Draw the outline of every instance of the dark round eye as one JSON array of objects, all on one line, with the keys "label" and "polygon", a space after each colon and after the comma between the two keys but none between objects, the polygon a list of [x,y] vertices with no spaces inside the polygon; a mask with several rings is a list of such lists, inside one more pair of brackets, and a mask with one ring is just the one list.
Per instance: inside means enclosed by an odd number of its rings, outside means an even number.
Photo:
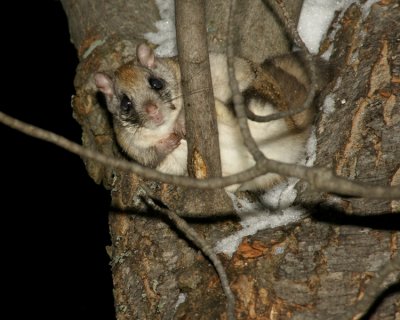
[{"label": "dark round eye", "polygon": [[153,77],[151,77],[148,79],[149,85],[150,85],[152,89],[157,90],[162,90],[164,87],[164,81],[161,79]]},{"label": "dark round eye", "polygon": [[124,113],[127,113],[132,109],[133,105],[132,101],[124,94],[122,97],[120,104],[121,111]]}]

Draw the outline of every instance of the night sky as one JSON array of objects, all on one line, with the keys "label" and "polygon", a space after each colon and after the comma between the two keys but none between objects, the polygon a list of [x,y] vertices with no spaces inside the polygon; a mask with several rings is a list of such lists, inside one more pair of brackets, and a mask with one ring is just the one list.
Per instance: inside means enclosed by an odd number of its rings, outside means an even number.
[{"label": "night sky", "polygon": [[[110,244],[108,232],[107,215],[110,199],[109,191],[95,184],[88,176],[80,158],[48,143],[31,138],[0,124],[2,183],[1,189],[2,263],[2,319],[6,313],[9,319],[87,319],[115,319],[113,308],[111,272],[105,246]],[[76,142],[81,143],[81,129],[72,117],[71,96],[74,92],[73,80],[77,63],[76,51],[69,39],[67,21],[60,2],[52,0],[13,2],[1,7],[1,55],[3,64],[2,71],[0,110],[20,119],[62,135]]]}]

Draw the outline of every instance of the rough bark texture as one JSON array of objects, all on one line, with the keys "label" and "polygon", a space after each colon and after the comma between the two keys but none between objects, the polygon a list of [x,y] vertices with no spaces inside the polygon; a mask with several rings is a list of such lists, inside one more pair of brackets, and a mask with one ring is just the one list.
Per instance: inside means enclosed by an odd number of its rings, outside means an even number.
[{"label": "rough bark texture", "polygon": [[[182,73],[182,90],[184,101],[186,136],[186,140],[191,147],[188,151],[188,175],[201,179],[208,177],[221,177],[221,163],[219,153],[219,142],[213,90],[209,64],[205,12],[205,1],[195,0],[191,1],[185,0],[181,1],[177,0],[175,4],[176,12],[176,24],[182,26],[177,31],[177,46],[179,54],[179,62]],[[217,190],[196,190],[179,188],[182,197],[194,204],[199,202],[200,206],[189,211],[207,212],[211,214],[216,211],[233,211],[230,199],[223,189]]]},{"label": "rough bark texture", "polygon": [[[315,214],[300,223],[277,229],[260,231],[255,235],[244,240],[232,258],[221,256],[228,272],[237,301],[236,312],[239,319],[334,319],[363,295],[368,281],[383,264],[400,251],[399,222],[392,214],[399,211],[399,201],[386,202],[336,198],[324,194],[319,198],[320,206],[314,206]],[[371,12],[364,21],[358,6],[353,6],[341,21],[342,29],[336,36],[333,60],[337,63],[335,84],[330,87],[335,103],[335,111],[322,113],[317,124],[318,151],[316,163],[333,167],[341,175],[372,182],[395,185],[399,183],[400,135],[399,103],[400,54],[398,38],[400,9],[395,1],[382,1],[372,6]],[[97,182],[112,190],[114,211],[110,215],[110,229],[112,240],[111,253],[115,303],[118,319],[225,319],[225,300],[217,277],[209,262],[161,217],[151,212],[144,212],[136,191],[142,180],[134,175],[103,168],[94,162],[86,162],[89,174]],[[83,145],[119,157],[107,114],[97,103],[92,75],[99,70],[112,69],[133,56],[135,47],[144,32],[154,31],[153,22],[158,19],[158,11],[152,1],[62,1],[70,22],[71,36],[81,58],[75,82],[77,94],[74,100],[74,115],[83,128]],[[253,61],[260,61],[269,56],[288,51],[288,42],[264,5],[257,0],[246,6],[244,1],[240,14],[238,52]],[[208,40],[211,50],[221,51],[225,40],[228,1],[223,0],[206,3]],[[234,218],[215,221],[197,220],[192,222],[194,228],[212,243],[240,228]],[[396,319],[400,316],[399,293],[385,297],[371,313],[373,319]],[[174,203],[179,195],[172,186],[148,182],[149,186],[170,206],[180,207],[183,203]],[[358,217],[348,218],[339,213],[343,211],[353,213],[387,213],[378,219]],[[180,293],[186,297],[182,303],[177,304]]]},{"label": "rough bark texture", "polygon": [[[188,143],[193,146],[189,152],[188,170],[190,175],[200,178],[215,176],[221,176],[221,166],[219,152],[218,130],[217,126],[212,84],[210,73],[205,71],[210,69],[210,65],[208,57],[208,51],[205,20],[205,2],[196,0],[190,1],[182,1],[176,0],[176,20],[177,25],[182,25],[182,29],[177,28],[177,43],[179,55],[179,61],[183,75],[182,86],[185,104],[185,120]],[[185,77],[185,75],[197,75],[195,76]],[[196,118],[201,118],[201,121],[196,121]],[[203,142],[209,141],[208,146]]]},{"label": "rough bark texture", "polygon": [[[336,36],[337,49],[332,57],[333,64],[339,67],[335,71],[337,77],[329,88],[329,99],[333,100],[334,112],[322,112],[318,127],[318,157],[316,165],[331,166],[338,175],[357,180],[380,185],[399,185],[400,169],[400,117],[399,84],[400,52],[398,40],[400,29],[399,17],[400,9],[397,5],[391,10],[382,5],[374,5],[370,15],[362,23],[362,13],[357,6],[352,6],[344,18],[343,27]],[[340,209],[352,214],[372,214],[386,212],[399,211],[398,202],[362,199],[344,199],[337,204]]]}]

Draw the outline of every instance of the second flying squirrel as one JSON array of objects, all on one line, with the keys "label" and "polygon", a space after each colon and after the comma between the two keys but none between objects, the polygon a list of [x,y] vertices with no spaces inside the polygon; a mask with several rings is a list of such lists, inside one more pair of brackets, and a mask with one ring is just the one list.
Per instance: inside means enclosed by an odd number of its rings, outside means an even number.
[{"label": "second flying squirrel", "polygon": [[[180,69],[177,58],[158,58],[147,44],[140,44],[137,48],[137,59],[124,64],[114,72],[107,73],[103,72],[96,73],[95,78],[96,87],[104,94],[108,109],[112,115],[115,133],[118,142],[127,155],[142,164],[166,173],[181,175],[187,175],[187,144],[185,138],[185,131]],[[306,98],[310,83],[306,71],[295,55],[286,55],[266,62],[262,67],[240,58],[235,58],[235,70],[240,90],[246,98],[247,106],[254,114],[263,116],[301,106]],[[210,63],[218,125],[222,172],[223,176],[234,174],[252,167],[255,163],[252,157],[245,147],[235,115],[229,104],[231,97],[227,67],[226,55],[210,53]],[[310,126],[315,112],[310,108],[295,116],[264,123],[248,120],[250,130],[255,141],[265,156],[271,159],[288,163],[295,163],[304,156],[305,147],[310,131]],[[226,187],[227,191],[266,189],[283,179],[277,174],[269,173],[242,184]]]}]

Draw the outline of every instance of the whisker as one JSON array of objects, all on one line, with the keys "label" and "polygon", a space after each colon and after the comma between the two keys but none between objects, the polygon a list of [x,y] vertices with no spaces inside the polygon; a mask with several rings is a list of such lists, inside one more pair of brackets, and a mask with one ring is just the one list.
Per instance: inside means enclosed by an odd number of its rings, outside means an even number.
[{"label": "whisker", "polygon": [[[175,100],[183,97],[183,94],[179,94],[181,95],[178,95],[171,97],[170,98],[165,100],[164,99],[162,100],[166,102],[170,103],[168,102],[173,102]],[[201,88],[203,89],[199,89],[191,92],[193,94],[204,92],[208,91],[207,90],[207,88]],[[162,98],[164,97],[162,96],[161,96]]]},{"label": "whisker", "polygon": [[170,103],[178,99],[183,97],[183,95],[181,94],[173,97],[168,97],[168,99],[163,99],[166,97],[162,97],[164,102],[166,103]]}]

